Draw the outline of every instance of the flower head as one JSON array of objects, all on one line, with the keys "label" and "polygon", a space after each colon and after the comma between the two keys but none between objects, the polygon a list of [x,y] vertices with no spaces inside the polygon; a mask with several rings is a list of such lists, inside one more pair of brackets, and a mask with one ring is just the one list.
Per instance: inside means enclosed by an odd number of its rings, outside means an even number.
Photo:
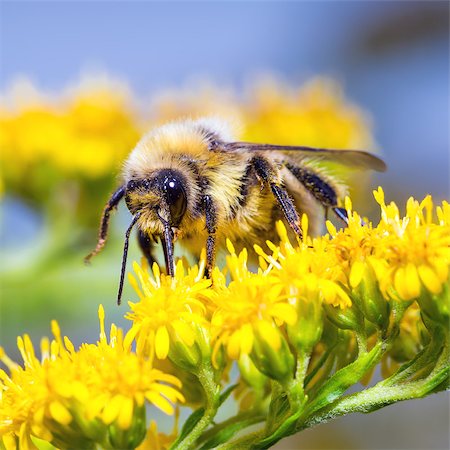
[{"label": "flower head", "polygon": [[118,447],[139,444],[145,433],[145,401],[171,415],[174,411],[172,403],[184,400],[176,388],[182,387],[178,379],[153,368],[150,361],[131,352],[131,338],[124,335],[116,326],[112,325],[109,341],[105,335],[103,307],[99,311],[101,329],[99,341],[95,344],[83,344],[77,352],[67,337],[62,338],[57,322],[51,323],[55,339],[50,343],[46,338],[41,343],[42,360],[37,359],[32,343],[27,335],[17,340],[24,362],[24,367],[12,363],[3,355],[2,361],[9,366],[10,374],[0,371],[2,394],[0,409],[0,432],[12,439],[19,438],[20,448],[34,448],[31,440],[33,436],[53,443],[58,446],[74,445],[81,448],[88,448],[95,442],[100,444],[106,440]]},{"label": "flower head", "polygon": [[143,260],[142,267],[134,262],[133,267],[141,286],[140,288],[134,276],[130,276],[130,281],[139,296],[140,301],[136,303],[129,302],[131,311],[125,317],[133,322],[130,332],[136,336],[138,344],[138,352],[142,351],[154,354],[160,359],[167,358],[172,345],[177,342],[187,347],[192,347],[199,336],[199,327],[207,325],[206,316],[207,311],[205,304],[214,292],[210,288],[211,281],[203,278],[203,269],[196,267],[186,273],[181,259],[177,264],[174,278],[160,273],[159,267],[154,263],[153,268],[153,278],[147,274],[147,263]]},{"label": "flower head", "polygon": [[434,209],[431,196],[427,196],[421,203],[411,197],[407,203],[405,217],[401,218],[397,206],[393,203],[385,205],[383,190],[379,188],[374,194],[377,201],[381,205],[382,217],[378,227],[384,234],[384,247],[380,250],[389,264],[390,270],[390,279],[396,294],[404,300],[416,299],[421,295],[422,289],[436,295],[442,292],[444,285],[448,280],[450,260],[450,226],[446,221],[444,212],[449,208],[446,202],[438,209],[439,223],[434,222]]}]

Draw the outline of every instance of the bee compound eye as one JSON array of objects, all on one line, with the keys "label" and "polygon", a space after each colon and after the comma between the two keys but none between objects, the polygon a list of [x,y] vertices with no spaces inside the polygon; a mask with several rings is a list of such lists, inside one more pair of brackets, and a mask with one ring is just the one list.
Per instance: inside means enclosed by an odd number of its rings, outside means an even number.
[{"label": "bee compound eye", "polygon": [[178,226],[182,218],[186,211],[187,207],[187,199],[186,192],[182,183],[181,180],[174,176],[167,176],[164,181],[163,185],[163,189],[166,199],[168,205],[170,210],[171,220],[173,226]]},{"label": "bee compound eye", "polygon": [[139,184],[136,180],[133,179],[128,182],[126,187],[127,191],[131,191],[136,190]]}]

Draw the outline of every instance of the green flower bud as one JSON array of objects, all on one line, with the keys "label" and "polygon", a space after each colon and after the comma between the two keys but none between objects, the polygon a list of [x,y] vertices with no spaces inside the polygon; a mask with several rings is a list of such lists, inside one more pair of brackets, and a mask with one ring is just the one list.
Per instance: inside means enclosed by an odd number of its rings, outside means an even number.
[{"label": "green flower bud", "polygon": [[144,405],[140,407],[135,407],[131,425],[128,429],[123,429],[116,423],[111,424],[108,428],[109,440],[112,447],[116,449],[135,448],[144,440],[147,431],[145,406]]},{"label": "green flower bud", "polygon": [[297,322],[292,325],[287,325],[287,332],[290,342],[297,350],[301,350],[306,353],[310,353],[315,344],[318,342],[321,336],[323,328],[323,311],[321,302],[317,299],[311,299],[299,298],[296,303],[298,316]]},{"label": "green flower bud", "polygon": [[255,338],[250,356],[257,369],[267,376],[281,382],[288,380],[293,376],[294,370],[294,359],[287,342],[278,327],[272,327],[269,333],[266,327],[256,327],[255,334]]},{"label": "green flower bud", "polygon": [[324,307],[326,314],[330,321],[340,329],[349,330],[356,330],[361,328],[363,321],[363,317],[360,311],[353,305],[352,307],[343,309],[329,305],[325,304]]},{"label": "green flower bud", "polygon": [[182,369],[195,374],[203,361],[210,361],[211,357],[211,346],[209,336],[209,332],[203,327],[199,325],[193,325],[193,331],[195,336],[193,345],[187,345],[181,339],[177,339],[172,342],[169,352],[169,357],[174,364]]},{"label": "green flower bud", "polygon": [[352,299],[360,309],[367,320],[384,330],[388,327],[390,310],[389,304],[383,296],[380,290],[373,265],[378,261],[368,259],[364,262],[357,262],[353,264],[349,279],[350,284],[352,288],[351,295]]}]

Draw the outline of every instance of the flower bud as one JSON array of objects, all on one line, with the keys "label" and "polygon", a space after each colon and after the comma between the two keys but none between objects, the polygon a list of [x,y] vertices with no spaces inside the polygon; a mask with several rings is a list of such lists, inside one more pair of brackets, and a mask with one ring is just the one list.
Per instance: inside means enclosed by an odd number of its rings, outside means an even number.
[{"label": "flower bud", "polygon": [[389,304],[383,296],[379,288],[374,267],[377,263],[376,260],[368,258],[365,262],[358,261],[353,264],[350,274],[349,281],[352,288],[351,295],[352,299],[357,305],[363,313],[365,319],[382,329],[386,329],[389,323],[389,317],[390,311]]},{"label": "flower bud", "polygon": [[298,350],[309,353],[320,338],[323,328],[323,311],[321,302],[318,298],[308,299],[302,298],[298,298],[296,302],[297,312],[297,320],[295,324],[291,325],[287,325],[287,333],[291,344]]},{"label": "flower bud", "polygon": [[270,326],[267,322],[261,321],[255,328],[255,338],[250,356],[257,369],[269,377],[278,381],[282,382],[292,377],[294,370],[294,358],[285,339],[281,333],[278,327]]},{"label": "flower bud", "polygon": [[363,319],[361,312],[354,305],[351,307],[343,309],[330,305],[325,304],[324,307],[327,316],[331,322],[339,328],[345,330],[355,330],[360,329]]},{"label": "flower bud", "polygon": [[111,446],[116,449],[135,448],[144,440],[147,431],[145,406],[143,405],[140,407],[135,406],[130,426],[127,428],[123,429],[117,421],[112,424],[108,427],[108,436]]}]

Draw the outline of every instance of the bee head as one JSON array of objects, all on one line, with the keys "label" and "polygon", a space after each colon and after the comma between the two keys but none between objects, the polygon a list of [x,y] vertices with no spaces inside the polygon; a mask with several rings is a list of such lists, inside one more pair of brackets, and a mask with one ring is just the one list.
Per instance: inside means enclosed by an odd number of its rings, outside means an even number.
[{"label": "bee head", "polygon": [[129,210],[134,214],[139,211],[152,211],[163,222],[168,222],[171,227],[177,228],[181,222],[186,211],[187,207],[186,180],[180,171],[169,169],[161,169],[156,171],[149,178],[132,178],[126,185],[125,199]]}]

